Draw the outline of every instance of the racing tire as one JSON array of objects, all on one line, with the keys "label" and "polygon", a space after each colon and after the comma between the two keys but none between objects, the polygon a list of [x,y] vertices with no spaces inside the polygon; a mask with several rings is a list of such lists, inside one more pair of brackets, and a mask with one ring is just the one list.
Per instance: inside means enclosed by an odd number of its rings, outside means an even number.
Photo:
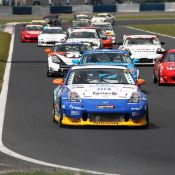
[{"label": "racing tire", "polygon": [[158,81],[157,79],[158,85],[159,86],[163,85],[160,83],[160,75],[158,75]]},{"label": "racing tire", "polygon": [[[60,107],[60,112],[58,117],[59,117],[58,120],[55,119],[55,109],[54,109],[54,104],[53,104],[53,122],[56,123],[60,127],[64,126],[62,125],[62,119],[63,119],[63,116],[62,115],[61,107]],[[61,106],[61,105],[60,106]]]},{"label": "racing tire", "polygon": [[155,72],[153,75],[153,83],[155,83],[155,85],[158,81],[155,75]]},{"label": "racing tire", "polygon": [[147,123],[145,123],[147,124],[143,126],[140,128],[147,129],[149,125],[149,110],[147,105],[146,116],[146,118],[145,119]]}]

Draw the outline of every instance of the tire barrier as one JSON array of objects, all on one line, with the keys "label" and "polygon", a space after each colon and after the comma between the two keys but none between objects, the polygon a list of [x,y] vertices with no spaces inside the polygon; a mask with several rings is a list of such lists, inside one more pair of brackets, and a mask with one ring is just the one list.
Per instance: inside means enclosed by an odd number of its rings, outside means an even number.
[{"label": "tire barrier", "polygon": [[50,8],[50,12],[51,14],[62,13],[72,13],[72,6],[53,6],[51,7]]},{"label": "tire barrier", "polygon": [[163,3],[144,3],[140,4],[140,9],[141,13],[143,11],[165,11],[165,4]]},{"label": "tire barrier", "polygon": [[12,7],[12,14],[17,15],[31,15],[32,13],[32,7]]}]

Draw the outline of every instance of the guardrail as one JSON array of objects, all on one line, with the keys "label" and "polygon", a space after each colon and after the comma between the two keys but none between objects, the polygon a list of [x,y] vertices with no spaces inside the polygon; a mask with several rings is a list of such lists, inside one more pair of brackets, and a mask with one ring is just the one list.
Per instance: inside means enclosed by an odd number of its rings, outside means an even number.
[{"label": "guardrail", "polygon": [[128,12],[157,11],[167,11],[165,12],[171,11],[175,11],[175,2],[171,3],[140,3],[142,4],[134,3],[128,3],[109,5],[77,5],[71,6],[67,5],[63,6],[44,6],[35,6],[15,7],[6,7],[0,6],[0,15],[12,15],[10,14],[19,15],[42,15],[46,13],[47,12],[52,14],[57,13],[84,13],[103,12],[110,12],[114,13],[119,12]]}]

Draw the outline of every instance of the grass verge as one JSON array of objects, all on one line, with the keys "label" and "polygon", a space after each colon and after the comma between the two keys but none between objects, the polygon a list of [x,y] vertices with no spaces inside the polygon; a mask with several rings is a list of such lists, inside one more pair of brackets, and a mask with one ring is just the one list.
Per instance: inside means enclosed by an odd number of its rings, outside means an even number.
[{"label": "grass verge", "polygon": [[173,24],[153,24],[155,25],[151,24],[147,24],[149,25],[129,25],[132,27],[140,29],[149,31],[153,32],[167,35],[171,36],[175,36],[175,25]]},{"label": "grass verge", "polygon": [[0,31],[0,39],[1,37],[0,42],[0,93],[1,91],[3,80],[4,73],[7,60],[8,56],[9,49],[11,37],[11,35],[7,33]]}]

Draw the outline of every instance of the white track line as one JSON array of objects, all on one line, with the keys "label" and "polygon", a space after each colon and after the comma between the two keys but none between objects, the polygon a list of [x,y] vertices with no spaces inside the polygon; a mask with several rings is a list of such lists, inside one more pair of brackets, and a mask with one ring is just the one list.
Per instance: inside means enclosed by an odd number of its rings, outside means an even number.
[{"label": "white track line", "polygon": [[[12,35],[8,59],[6,66],[4,77],[4,80],[1,93],[0,96],[0,151],[10,156],[32,163],[40,165],[45,166],[62,169],[65,170],[80,172],[89,173],[89,174],[108,175],[120,175],[118,174],[113,174],[101,172],[88,170],[65,166],[54,164],[38,160],[27,157],[23,155],[17,153],[11,150],[6,147],[5,146],[2,141],[2,137],[3,127],[5,112],[7,98],[9,81],[10,75],[11,64],[13,51],[14,43],[15,33],[13,30]],[[16,28],[14,27],[13,27],[14,29]]]},{"label": "white track line", "polygon": [[145,32],[158,35],[170,38],[175,39],[175,37],[163,34],[149,31],[141,29],[135,28],[136,27],[127,26],[123,26],[130,29],[131,29]]}]

